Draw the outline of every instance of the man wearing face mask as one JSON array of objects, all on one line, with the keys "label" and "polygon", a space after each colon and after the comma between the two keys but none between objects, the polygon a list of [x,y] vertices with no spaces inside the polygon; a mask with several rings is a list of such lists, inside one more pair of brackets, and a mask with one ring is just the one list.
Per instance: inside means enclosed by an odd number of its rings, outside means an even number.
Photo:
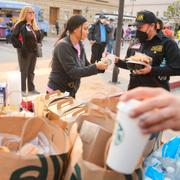
[{"label": "man wearing face mask", "polygon": [[91,53],[92,51],[91,58],[91,62],[92,64],[101,60],[103,52],[104,52],[106,46],[109,39],[109,34],[111,31],[111,29],[107,23],[106,17],[105,16],[101,14],[99,17],[98,21],[90,27],[88,35],[88,38],[90,42],[91,46]]},{"label": "man wearing face mask", "polygon": [[[180,75],[180,51],[175,41],[172,40],[165,36],[161,31],[157,32],[156,27],[157,20],[155,15],[149,11],[140,11],[137,15],[136,21],[134,25],[137,27],[136,35],[137,41],[132,45],[128,49],[126,58],[135,55],[136,51],[142,53],[152,57],[152,65],[146,64],[144,69],[136,70],[131,71],[130,76],[130,80],[129,84],[128,89],[132,89],[140,86],[153,87],[162,87],[167,90],[170,90],[169,84],[170,76]],[[127,69],[127,65],[125,61],[119,59],[115,61],[116,66]]]}]

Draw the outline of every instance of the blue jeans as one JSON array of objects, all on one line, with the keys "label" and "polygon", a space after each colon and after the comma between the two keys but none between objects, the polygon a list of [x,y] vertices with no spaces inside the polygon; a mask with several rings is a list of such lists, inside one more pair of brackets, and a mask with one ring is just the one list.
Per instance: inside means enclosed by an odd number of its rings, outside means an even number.
[{"label": "blue jeans", "polygon": [[[112,49],[114,51],[113,46],[114,42],[115,41],[111,39],[108,41],[107,48],[107,52],[112,53]],[[113,52],[113,53],[114,53],[115,52]]]},{"label": "blue jeans", "polygon": [[108,41],[107,48],[107,52],[110,53],[115,54],[115,40],[111,39]]}]

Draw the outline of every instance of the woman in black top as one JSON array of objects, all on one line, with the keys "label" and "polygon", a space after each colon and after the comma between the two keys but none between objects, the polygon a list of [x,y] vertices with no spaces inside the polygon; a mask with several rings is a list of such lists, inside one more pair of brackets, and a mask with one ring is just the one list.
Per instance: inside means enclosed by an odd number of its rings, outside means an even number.
[{"label": "woman in black top", "polygon": [[[148,11],[140,11],[136,19],[136,24],[137,28],[136,37],[138,39],[134,44],[130,46],[127,52],[127,57],[133,56],[137,52],[145,54],[152,58],[152,65],[145,64],[145,68],[138,70],[131,71],[130,76],[130,80],[129,84],[128,89],[131,89],[142,86],[149,87],[161,87],[165,89],[170,91],[169,81],[171,76],[180,76],[180,51],[176,42],[170,39],[164,35],[161,31],[157,32],[156,26],[157,20],[155,16],[152,12]],[[125,61],[120,60],[116,62],[116,66],[126,69],[128,69],[127,65]]]},{"label": "woman in black top", "polygon": [[94,75],[106,69],[108,65],[104,63],[100,62],[99,62],[95,64],[90,64],[87,60],[83,45],[81,41],[86,39],[87,37],[88,29],[88,25],[87,21],[83,16],[79,15],[76,15],[71,17],[68,21],[65,29],[55,46],[52,62],[52,68],[49,79],[47,91],[50,92],[54,90],[61,90],[59,91],[64,92],[66,91],[70,93],[70,96],[75,97],[75,95],[80,85],[80,79],[83,77]]},{"label": "woman in black top", "polygon": [[[26,89],[27,91],[28,89],[29,94],[39,94],[39,92],[35,90],[34,79],[34,72],[36,63],[37,49],[37,43],[41,43],[41,37],[39,29],[35,20],[35,13],[32,7],[24,7],[21,11],[19,17],[19,19],[13,28],[12,35],[12,43],[15,48],[17,48],[19,67],[20,67],[21,77],[22,94],[26,96]],[[27,89],[26,88],[26,80],[27,82]]]}]

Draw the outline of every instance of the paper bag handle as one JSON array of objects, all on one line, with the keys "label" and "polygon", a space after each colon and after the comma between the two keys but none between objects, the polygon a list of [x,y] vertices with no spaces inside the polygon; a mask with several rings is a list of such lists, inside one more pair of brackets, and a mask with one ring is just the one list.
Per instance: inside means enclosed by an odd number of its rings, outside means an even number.
[{"label": "paper bag handle", "polygon": [[[33,126],[33,129],[36,128],[36,131],[28,137],[28,134],[26,133],[30,133],[26,130],[28,130],[28,126],[33,120],[37,120],[37,116],[36,118],[29,118],[25,123],[22,129],[21,138],[21,140],[19,144],[19,149],[26,143],[30,141],[35,138],[42,128],[43,125],[50,126],[49,122],[43,119],[44,118],[39,118],[39,123],[38,126],[36,122],[36,127]],[[68,146],[67,141],[67,137],[66,133],[62,128],[63,138],[64,136],[64,141],[65,143],[63,149],[64,147],[64,151],[66,150]],[[51,153],[51,141],[47,138],[49,146],[49,153]],[[52,126],[58,130],[59,132],[59,128],[56,125],[52,124],[50,125]],[[52,135],[51,140],[53,140],[53,136]],[[70,141],[69,143],[71,143]],[[32,128],[32,125],[31,126]]]},{"label": "paper bag handle", "polygon": [[73,104],[73,98],[69,96],[67,97],[63,97],[65,98],[58,99],[58,101],[56,101],[57,105],[57,109],[61,108],[63,105],[63,104],[67,104],[68,105]]},{"label": "paper bag handle", "polygon": [[62,93],[58,90],[56,90],[52,92],[45,95],[45,100],[49,100],[51,98],[61,94]]},{"label": "paper bag handle", "polygon": [[[40,130],[43,124],[44,124],[44,120],[43,122],[42,119],[38,118],[39,123],[36,123],[36,126],[33,126],[33,130],[30,128],[28,131],[28,125],[32,122],[36,120],[37,122],[37,118],[35,117],[30,118],[26,119],[22,127],[21,133],[20,136],[20,141],[5,142],[7,143],[3,144],[8,147],[10,149],[14,151],[15,151],[21,148],[25,143],[30,141],[37,136],[37,134]],[[29,127],[32,127],[32,123],[31,126]]]},{"label": "paper bag handle", "polygon": [[[26,143],[30,141],[37,136],[37,134],[41,129],[44,124],[44,120],[42,118],[37,117],[32,117],[34,118],[30,118],[26,120],[23,126],[22,131],[20,137],[19,148],[20,148]],[[39,123],[36,122],[36,126],[33,126],[29,124],[34,122],[32,121],[37,121],[37,118],[38,118],[38,121]],[[28,127],[28,125],[29,125],[31,126]],[[28,129],[29,128],[29,131]]]},{"label": "paper bag handle", "polygon": [[84,108],[88,107],[86,105],[86,103],[79,103],[81,104],[76,104],[65,111],[61,113],[63,114],[60,115],[64,116],[62,115],[66,115],[70,113],[72,113],[70,112],[76,109],[80,109],[72,114],[73,115],[75,115],[73,116],[77,115],[83,111],[84,111],[83,107]]},{"label": "paper bag handle", "polygon": [[[114,119],[114,115],[116,115],[108,109],[103,108],[95,104],[89,103],[88,102],[87,107],[89,107],[89,109],[93,110],[96,112],[92,112],[95,114],[90,113],[88,109],[87,112],[87,113],[80,115],[77,120],[78,126],[78,131],[80,131],[83,121],[85,121],[85,120],[96,124],[103,127],[104,128],[110,132],[112,132],[113,127],[113,121],[110,125],[110,121]],[[101,112],[99,113],[101,114],[97,114],[96,111]],[[102,121],[100,120],[101,118],[102,120]]]}]

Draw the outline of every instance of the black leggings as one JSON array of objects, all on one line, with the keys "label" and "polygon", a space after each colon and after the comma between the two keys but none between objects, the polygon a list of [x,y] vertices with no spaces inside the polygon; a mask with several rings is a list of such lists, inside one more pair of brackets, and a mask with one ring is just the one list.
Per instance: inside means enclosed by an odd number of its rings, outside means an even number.
[{"label": "black leggings", "polygon": [[18,57],[19,66],[21,74],[21,87],[22,91],[26,91],[26,80],[27,82],[27,87],[28,91],[32,91],[35,90],[34,79],[35,74],[34,73],[35,68],[37,59],[35,53],[30,52],[26,52],[25,55],[22,50],[23,49],[17,49]]},{"label": "black leggings", "polygon": [[91,54],[92,52],[91,57],[91,63],[95,63],[97,60],[97,62],[101,60],[103,52],[104,52],[106,45],[106,43],[95,43],[94,45],[93,43],[91,50],[92,51]]}]

